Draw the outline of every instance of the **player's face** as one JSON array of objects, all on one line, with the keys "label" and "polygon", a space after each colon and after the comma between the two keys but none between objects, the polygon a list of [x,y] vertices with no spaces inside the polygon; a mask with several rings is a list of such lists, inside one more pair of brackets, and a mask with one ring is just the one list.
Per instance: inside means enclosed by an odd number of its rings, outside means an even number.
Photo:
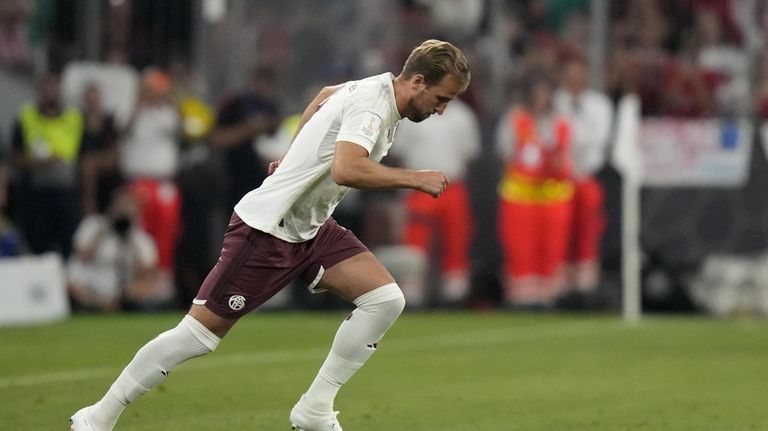
[{"label": "player's face", "polygon": [[439,82],[435,85],[429,86],[423,81],[423,77],[417,75],[414,82],[415,86],[415,94],[409,101],[405,117],[414,122],[421,122],[433,114],[442,114],[446,108],[447,104],[465,89],[453,75],[448,74]]}]

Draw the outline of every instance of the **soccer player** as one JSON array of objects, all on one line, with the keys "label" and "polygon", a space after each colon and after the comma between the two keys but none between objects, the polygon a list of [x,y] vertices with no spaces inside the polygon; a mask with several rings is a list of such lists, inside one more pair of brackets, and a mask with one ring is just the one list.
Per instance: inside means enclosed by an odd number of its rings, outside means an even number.
[{"label": "soccer player", "polygon": [[392,276],[353,233],[340,226],[329,216],[349,189],[411,188],[438,198],[449,181],[441,171],[390,168],[379,163],[391,145],[397,124],[403,117],[418,123],[435,113],[441,114],[452,99],[467,89],[471,73],[463,52],[448,42],[427,40],[411,52],[399,76],[387,73],[322,89],[304,112],[294,142],[281,161],[270,163],[270,175],[260,187],[246,194],[236,206],[223,241],[220,258],[203,283],[188,313],[179,324],[143,346],[99,402],[76,412],[71,419],[73,431],[111,431],[126,405],[159,384],[180,362],[212,352],[238,319],[263,303],[297,277],[306,282],[311,292],[330,291],[354,303],[354,311],[341,323],[329,353],[313,382],[289,413],[292,425],[302,431],[342,431],[332,406],[337,392],[375,351],[380,340],[405,307],[404,296]]}]

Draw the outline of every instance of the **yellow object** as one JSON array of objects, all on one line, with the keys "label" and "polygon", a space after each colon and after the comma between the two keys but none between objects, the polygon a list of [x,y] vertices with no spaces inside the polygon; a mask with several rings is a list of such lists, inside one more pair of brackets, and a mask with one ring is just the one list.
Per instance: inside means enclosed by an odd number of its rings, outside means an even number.
[{"label": "yellow object", "polygon": [[512,173],[504,176],[499,186],[499,191],[500,197],[504,200],[513,202],[536,203],[550,203],[566,201],[572,198],[574,191],[574,187],[572,181],[564,180],[547,179],[543,182],[534,180],[524,175],[517,173]]},{"label": "yellow object", "polygon": [[48,117],[41,114],[35,106],[29,104],[23,106],[20,111],[20,119],[21,127],[24,138],[24,146],[27,153],[40,158],[57,157],[68,163],[74,163],[78,156],[84,127],[82,115],[76,108],[66,108],[58,117]]},{"label": "yellow object", "polygon": [[178,105],[182,118],[184,136],[188,139],[194,140],[203,138],[211,131],[214,125],[214,116],[211,108],[200,99],[193,96],[183,96],[179,102]]}]

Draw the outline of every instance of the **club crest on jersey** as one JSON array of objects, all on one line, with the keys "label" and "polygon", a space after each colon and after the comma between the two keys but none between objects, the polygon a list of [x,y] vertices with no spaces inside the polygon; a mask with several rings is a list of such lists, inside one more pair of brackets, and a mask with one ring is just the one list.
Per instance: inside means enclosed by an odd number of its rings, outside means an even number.
[{"label": "club crest on jersey", "polygon": [[246,301],[246,299],[241,295],[234,295],[229,299],[228,304],[231,309],[235,311],[238,311],[244,308]]}]

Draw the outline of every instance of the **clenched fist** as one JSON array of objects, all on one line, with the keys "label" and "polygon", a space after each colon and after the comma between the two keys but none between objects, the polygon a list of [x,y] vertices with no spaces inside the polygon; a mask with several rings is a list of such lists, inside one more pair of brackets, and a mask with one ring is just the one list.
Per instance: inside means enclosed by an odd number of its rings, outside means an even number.
[{"label": "clenched fist", "polygon": [[448,178],[440,171],[426,170],[416,171],[417,179],[417,185],[416,189],[420,191],[428,194],[436,198],[440,196],[447,186],[449,182]]}]

